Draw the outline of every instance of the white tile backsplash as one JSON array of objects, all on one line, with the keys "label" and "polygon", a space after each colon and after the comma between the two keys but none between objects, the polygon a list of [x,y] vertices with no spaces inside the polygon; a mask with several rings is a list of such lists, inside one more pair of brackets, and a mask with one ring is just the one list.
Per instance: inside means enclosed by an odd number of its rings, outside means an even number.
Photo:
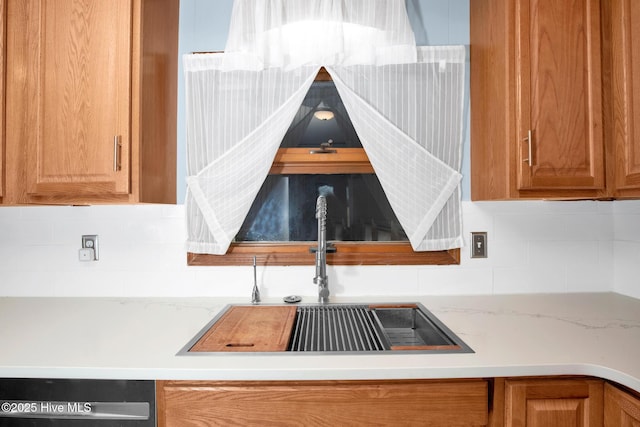
[{"label": "white tile backsplash", "polygon": [[[471,231],[487,231],[489,258],[472,260],[466,247],[462,249],[460,266],[329,266],[328,272],[333,296],[414,295],[617,291],[640,298],[640,202],[553,202],[531,201],[509,202],[473,202],[463,201],[465,240],[469,240]],[[0,207],[0,296],[186,296],[249,297],[253,279],[252,266],[226,267],[190,267],[186,266],[184,206],[134,205],[128,206],[54,207]],[[258,267],[258,278],[264,298],[298,294],[314,299],[316,290],[312,282],[313,266],[298,267]],[[99,234],[100,261],[87,263],[78,261],[81,234]]]},{"label": "white tile backsplash", "polygon": [[613,291],[640,298],[640,241],[633,242],[627,241],[616,241],[614,244],[614,280]]},{"label": "white tile backsplash", "polygon": [[613,245],[613,290],[628,295],[640,298],[640,200],[633,201],[620,201],[615,203],[613,210],[615,218]]},{"label": "white tile backsplash", "polygon": [[466,268],[460,268],[457,266],[436,266],[424,267],[419,270],[419,290],[418,294],[431,295],[466,295],[489,294],[493,293],[493,270],[479,263],[477,266],[470,266]]}]

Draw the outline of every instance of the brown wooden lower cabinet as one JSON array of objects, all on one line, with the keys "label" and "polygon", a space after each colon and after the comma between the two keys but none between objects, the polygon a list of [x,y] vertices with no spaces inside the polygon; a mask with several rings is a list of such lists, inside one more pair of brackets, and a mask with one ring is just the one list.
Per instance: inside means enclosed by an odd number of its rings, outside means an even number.
[{"label": "brown wooden lower cabinet", "polygon": [[546,379],[507,379],[504,383],[504,415],[504,427],[594,427],[603,425],[603,381],[598,379],[566,378]]},{"label": "brown wooden lower cabinet", "polygon": [[488,424],[488,380],[423,380],[377,381],[279,381],[257,382],[171,381],[157,381],[158,426],[196,426],[235,425],[284,426],[288,425],[307,426],[391,425],[396,426],[483,426]]},{"label": "brown wooden lower cabinet", "polygon": [[601,379],[585,377],[537,377],[533,378],[512,378],[445,380],[299,381],[157,381],[158,426],[183,426],[250,425],[349,426],[354,425],[411,426],[568,427],[640,427],[640,393],[623,390]]},{"label": "brown wooden lower cabinet", "polygon": [[626,392],[609,384],[605,384],[604,399],[604,427],[640,427],[640,395],[636,393],[634,394]]}]

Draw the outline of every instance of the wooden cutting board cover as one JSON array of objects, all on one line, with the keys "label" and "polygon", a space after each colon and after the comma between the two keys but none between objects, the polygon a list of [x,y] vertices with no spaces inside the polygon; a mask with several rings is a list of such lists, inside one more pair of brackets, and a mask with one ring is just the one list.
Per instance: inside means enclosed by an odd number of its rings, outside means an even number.
[{"label": "wooden cutting board cover", "polygon": [[189,351],[212,352],[267,352],[286,351],[295,320],[296,306],[232,306],[223,315],[203,336]]}]

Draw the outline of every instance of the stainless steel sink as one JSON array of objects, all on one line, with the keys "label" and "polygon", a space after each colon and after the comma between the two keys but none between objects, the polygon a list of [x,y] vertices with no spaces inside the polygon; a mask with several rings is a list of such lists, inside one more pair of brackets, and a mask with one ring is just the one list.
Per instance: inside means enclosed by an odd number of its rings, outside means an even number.
[{"label": "stainless steel sink", "polygon": [[473,352],[470,348],[432,314],[420,304],[380,305],[348,305],[332,304],[324,305],[302,306],[298,308],[295,324],[288,351],[299,352],[374,352],[397,351],[449,352]]},{"label": "stainless steel sink", "polygon": [[[337,354],[346,353],[366,354],[437,353],[473,353],[473,350],[440,321],[420,303],[394,304],[337,304],[298,304],[286,352],[291,354],[300,352]],[[216,323],[231,305],[218,316],[214,319],[179,352],[178,355],[195,354],[213,354],[218,352],[189,351]]]}]

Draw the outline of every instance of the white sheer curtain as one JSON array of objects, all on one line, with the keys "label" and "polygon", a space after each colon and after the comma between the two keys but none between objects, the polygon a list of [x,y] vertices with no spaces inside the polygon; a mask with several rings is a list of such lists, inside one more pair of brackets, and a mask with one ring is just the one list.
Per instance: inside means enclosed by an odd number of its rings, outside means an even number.
[{"label": "white sheer curtain", "polygon": [[222,71],[223,54],[196,54],[184,56],[186,110],[187,186],[186,204],[188,232],[187,250],[196,253],[224,254],[241,226],[269,170],[279,146],[319,68],[315,66],[300,67],[289,72],[277,67],[261,71]]},{"label": "white sheer curtain", "polygon": [[[281,141],[295,116],[320,66],[326,66],[332,76],[351,119],[392,207],[410,240],[414,250],[443,250],[462,246],[460,203],[460,176],[465,47],[415,47],[403,0],[235,0],[228,45],[224,54],[197,54],[184,56],[187,142],[187,250],[196,253],[224,254],[241,226],[269,170]],[[292,39],[290,34],[301,29],[312,37]],[[342,28],[332,37],[336,25]]]},{"label": "white sheer curtain", "polygon": [[414,250],[439,250],[461,247],[463,243],[460,204],[461,156],[463,121],[465,46],[418,47],[418,61],[414,64],[339,66],[327,67],[390,203],[411,242]]},{"label": "white sheer curtain", "polygon": [[235,0],[225,54],[224,69],[250,69],[257,70],[274,67],[281,67],[289,69],[308,64],[325,65],[378,64],[416,62],[415,38],[409,23],[404,0]]}]

